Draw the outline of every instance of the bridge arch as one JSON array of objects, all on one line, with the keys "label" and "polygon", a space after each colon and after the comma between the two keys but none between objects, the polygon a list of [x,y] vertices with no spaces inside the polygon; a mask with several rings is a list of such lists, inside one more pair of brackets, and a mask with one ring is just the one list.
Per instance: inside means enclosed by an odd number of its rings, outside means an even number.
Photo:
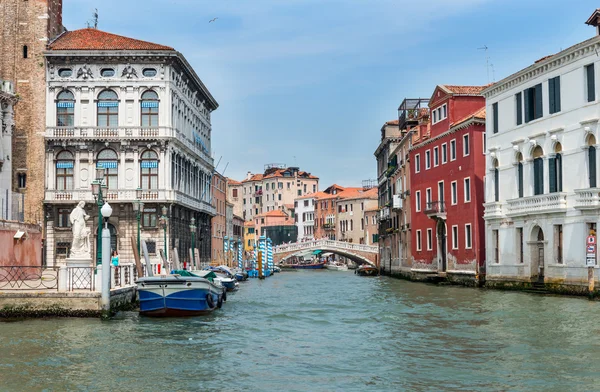
[{"label": "bridge arch", "polygon": [[318,250],[335,254],[349,259],[358,264],[368,264],[376,267],[378,254],[378,246],[355,244],[345,242],[330,240],[318,240],[299,243],[276,246],[273,253],[274,258],[274,262],[278,263],[293,256],[297,256],[308,251],[314,251]]}]

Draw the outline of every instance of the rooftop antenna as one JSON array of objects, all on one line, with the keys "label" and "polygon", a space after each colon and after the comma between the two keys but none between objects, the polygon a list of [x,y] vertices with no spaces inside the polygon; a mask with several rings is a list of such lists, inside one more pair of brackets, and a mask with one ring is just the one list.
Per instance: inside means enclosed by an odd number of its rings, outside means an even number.
[{"label": "rooftop antenna", "polygon": [[95,11],[93,15],[94,23],[94,29],[97,29],[98,25],[98,10],[99,9],[95,8]]},{"label": "rooftop antenna", "polygon": [[495,83],[495,71],[493,63],[490,63],[490,65],[492,72],[492,82]]},{"label": "rooftop antenna", "polygon": [[229,162],[228,161],[222,173],[221,174],[224,178],[225,176],[225,172],[228,166]]},{"label": "rooftop antenna", "polygon": [[217,171],[217,169],[219,165],[222,158],[222,156],[221,156],[218,161],[216,166],[214,167],[214,171]]},{"label": "rooftop antenna", "polygon": [[488,49],[487,45],[482,46],[484,47],[476,48],[479,50],[483,50],[485,51],[486,61],[487,79],[487,81],[488,85],[490,81],[489,68],[489,62]]}]

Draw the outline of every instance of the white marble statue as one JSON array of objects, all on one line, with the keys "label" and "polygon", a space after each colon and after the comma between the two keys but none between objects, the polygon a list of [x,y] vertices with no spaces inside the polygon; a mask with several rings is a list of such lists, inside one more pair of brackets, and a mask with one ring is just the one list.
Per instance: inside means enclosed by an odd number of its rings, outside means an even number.
[{"label": "white marble statue", "polygon": [[89,215],[86,214],[84,209],[85,203],[84,201],[80,201],[78,205],[73,210],[70,215],[70,222],[72,226],[73,239],[71,249],[70,258],[91,258],[89,239],[90,232],[86,224],[87,219],[89,219]]}]

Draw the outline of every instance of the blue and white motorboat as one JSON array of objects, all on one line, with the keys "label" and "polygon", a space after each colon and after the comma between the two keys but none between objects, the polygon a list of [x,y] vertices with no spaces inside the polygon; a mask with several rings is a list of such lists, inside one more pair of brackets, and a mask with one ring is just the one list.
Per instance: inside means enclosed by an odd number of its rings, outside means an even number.
[{"label": "blue and white motorboat", "polygon": [[227,291],[234,291],[239,288],[239,284],[232,270],[226,266],[222,265],[217,267],[210,266],[206,268],[211,269],[216,275],[221,284],[225,287]]},{"label": "blue and white motorboat", "polygon": [[136,281],[140,304],[140,315],[159,317],[184,316],[194,316],[209,313],[222,306],[222,302],[226,300],[226,296],[223,286],[219,284],[216,274],[211,271],[196,271],[203,274],[190,273],[184,270],[179,270],[167,275],[140,278]]}]

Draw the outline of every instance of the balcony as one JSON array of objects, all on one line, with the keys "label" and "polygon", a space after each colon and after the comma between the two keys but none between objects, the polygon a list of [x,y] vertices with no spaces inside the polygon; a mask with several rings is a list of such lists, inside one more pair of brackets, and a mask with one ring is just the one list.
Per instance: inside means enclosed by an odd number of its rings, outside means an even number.
[{"label": "balcony", "polygon": [[401,210],[403,207],[403,200],[400,194],[396,195],[393,195],[393,201],[392,206],[393,204],[393,210]]},{"label": "balcony", "polygon": [[261,196],[263,195],[263,191],[262,190],[258,190],[254,192],[254,196]]},{"label": "balcony", "polygon": [[407,129],[412,125],[417,125],[419,113],[421,109],[428,109],[429,98],[405,98],[401,104],[398,109],[399,127],[400,130]]},{"label": "balcony", "polygon": [[429,218],[437,219],[441,219],[446,220],[446,208],[445,203],[442,199],[442,201],[435,201],[427,202],[424,212]]},{"label": "balcony", "polygon": [[488,203],[485,203],[484,206],[485,209],[484,214],[484,219],[490,219],[499,218],[503,217],[502,207],[502,203],[498,202],[492,202]]},{"label": "balcony", "polygon": [[323,225],[324,229],[328,230],[332,230],[336,228],[335,227],[334,223],[326,223]]},{"label": "balcony", "polygon": [[507,215],[512,217],[561,212],[566,212],[567,206],[566,193],[551,193],[553,194],[539,195],[507,200]]},{"label": "balcony", "polygon": [[590,188],[586,189],[578,189],[574,190],[575,194],[575,199],[574,208],[580,210],[589,210],[600,209],[600,188]]},{"label": "balcony", "polygon": [[383,221],[384,220],[389,220],[390,218],[390,210],[389,206],[384,206],[379,212],[379,219]]}]

